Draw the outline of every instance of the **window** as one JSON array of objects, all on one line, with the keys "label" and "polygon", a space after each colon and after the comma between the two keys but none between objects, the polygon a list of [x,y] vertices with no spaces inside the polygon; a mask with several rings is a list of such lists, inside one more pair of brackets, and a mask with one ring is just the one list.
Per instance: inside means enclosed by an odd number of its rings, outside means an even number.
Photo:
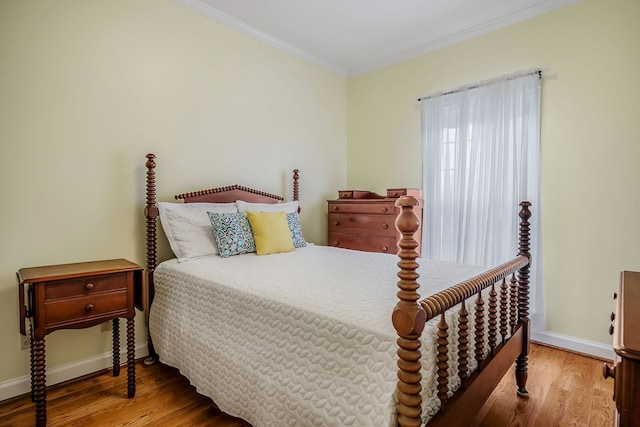
[{"label": "window", "polygon": [[492,267],[512,258],[516,253],[518,242],[518,203],[526,199],[532,203],[531,229],[532,233],[531,247],[533,260],[531,271],[531,320],[542,328],[542,270],[540,237],[541,233],[539,184],[540,176],[540,74],[530,72],[524,76],[505,78],[422,100],[422,127],[424,143],[423,173],[424,179],[423,257]]}]

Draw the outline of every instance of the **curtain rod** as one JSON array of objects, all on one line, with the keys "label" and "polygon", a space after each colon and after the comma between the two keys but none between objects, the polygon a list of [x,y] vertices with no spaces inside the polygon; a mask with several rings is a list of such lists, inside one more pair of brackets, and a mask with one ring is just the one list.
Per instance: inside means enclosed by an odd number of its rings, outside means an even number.
[{"label": "curtain rod", "polygon": [[417,99],[418,102],[425,100],[441,96],[460,92],[505,81],[513,80],[518,78],[537,74],[541,80],[543,69],[529,69],[514,73],[493,78],[462,86],[441,92],[434,93]]}]

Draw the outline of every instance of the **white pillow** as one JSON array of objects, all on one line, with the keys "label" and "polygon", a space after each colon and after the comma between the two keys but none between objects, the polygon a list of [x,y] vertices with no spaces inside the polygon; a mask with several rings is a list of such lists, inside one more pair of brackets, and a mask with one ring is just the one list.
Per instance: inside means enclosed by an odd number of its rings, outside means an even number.
[{"label": "white pillow", "polygon": [[236,203],[174,203],[160,202],[158,205],[161,223],[169,242],[171,248],[179,262],[183,262],[200,257],[219,254],[209,216],[207,212],[226,213],[238,212]]},{"label": "white pillow", "polygon": [[291,213],[298,212],[299,205],[298,201],[293,201],[281,203],[252,203],[239,200],[236,203],[239,212],[245,212],[249,211],[256,212],[278,212],[283,211],[287,213]]}]

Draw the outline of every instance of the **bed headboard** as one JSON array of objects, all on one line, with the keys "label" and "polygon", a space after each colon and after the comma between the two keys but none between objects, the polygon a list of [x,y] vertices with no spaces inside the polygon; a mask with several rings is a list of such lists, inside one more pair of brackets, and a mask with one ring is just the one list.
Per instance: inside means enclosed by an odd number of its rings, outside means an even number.
[{"label": "bed headboard", "polygon": [[[222,203],[229,203],[238,200],[254,203],[277,203],[285,199],[281,196],[236,184],[231,186],[218,187],[179,194],[173,197],[177,200],[182,200],[186,203],[199,202]],[[154,153],[146,154],[146,204],[144,212],[146,219],[147,263],[147,270],[150,286],[152,285],[152,275],[157,263],[157,237],[156,220],[159,215],[156,196],[155,169],[156,165]],[[299,201],[299,169],[293,169],[293,201]]]},{"label": "bed headboard", "polygon": [[223,203],[231,203],[240,200],[251,202],[268,203],[276,203],[285,199],[280,196],[271,194],[239,185],[231,185],[233,186],[220,187],[181,194],[174,196],[176,200],[184,200],[185,203],[196,202]]},{"label": "bed headboard", "polygon": [[[154,291],[153,274],[157,265],[157,227],[156,220],[159,214],[156,195],[155,169],[156,165],[154,153],[146,154],[146,205],[144,211],[146,219],[146,265],[148,292],[145,292],[146,300],[142,303],[147,311],[153,299]],[[233,185],[189,192],[173,196],[177,200],[182,200],[186,203],[198,202],[221,203],[229,203],[238,200],[254,203],[277,203],[285,199],[281,196],[235,184]],[[293,201],[299,201],[299,169],[293,169]],[[155,354],[150,347],[149,351],[150,357]]]}]

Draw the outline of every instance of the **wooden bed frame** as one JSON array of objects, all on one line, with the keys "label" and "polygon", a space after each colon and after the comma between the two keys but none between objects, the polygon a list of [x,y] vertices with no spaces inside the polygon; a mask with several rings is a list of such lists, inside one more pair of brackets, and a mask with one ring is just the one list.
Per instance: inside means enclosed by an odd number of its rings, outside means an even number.
[{"label": "wooden bed frame", "polygon": [[[420,221],[413,212],[413,207],[419,202],[411,196],[401,196],[396,203],[400,210],[395,224],[403,236],[399,242],[398,302],[392,314],[392,321],[398,335],[397,425],[419,427],[421,423],[421,368],[420,337],[427,321],[439,317],[437,347],[437,390],[441,405],[439,412],[427,423],[428,427],[471,426],[484,403],[514,362],[518,396],[528,398],[526,387],[528,371],[529,329],[529,287],[530,253],[530,202],[521,202],[518,256],[513,259],[473,278],[423,299],[418,294],[417,251],[418,244],[413,237]],[[146,164],[146,232],[148,291],[146,304],[147,316],[154,296],[153,274],[157,265],[157,245],[156,220],[159,214],[156,201],[155,178],[155,154],[148,154]],[[242,200],[249,202],[276,203],[284,199],[279,196],[236,185],[175,195],[175,199],[190,202],[210,202],[221,203]],[[449,331],[444,312],[459,305],[457,330],[458,374],[462,385],[449,397],[448,353]],[[465,307],[465,300],[475,295],[475,329],[469,332],[469,314]],[[293,172],[293,200],[299,200],[298,169]],[[153,363],[157,358],[150,335],[148,337],[149,358],[144,363]],[[488,326],[484,322],[485,303],[482,291],[488,289]],[[468,368],[470,357],[475,359],[479,368],[471,374]],[[475,348],[470,350],[468,338],[470,333],[475,334]],[[490,350],[486,355],[486,343]]]}]

